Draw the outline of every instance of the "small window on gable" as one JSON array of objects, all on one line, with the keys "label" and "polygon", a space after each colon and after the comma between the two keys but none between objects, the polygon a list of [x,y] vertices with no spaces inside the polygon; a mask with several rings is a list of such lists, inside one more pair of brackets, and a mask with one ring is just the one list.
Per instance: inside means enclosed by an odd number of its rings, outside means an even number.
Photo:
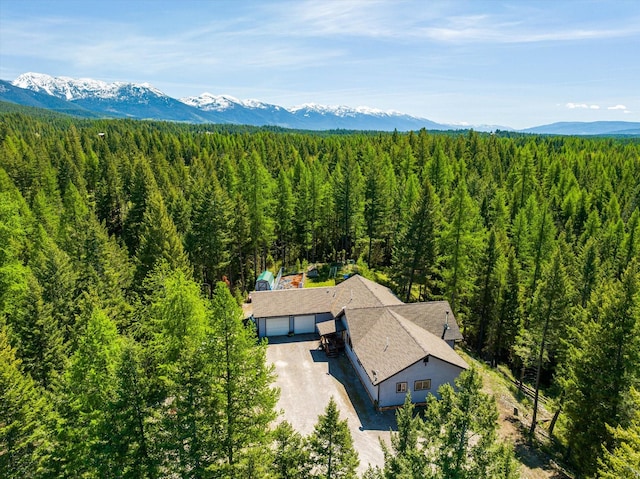
[{"label": "small window on gable", "polygon": [[422,379],[424,380],[419,380],[415,381],[414,386],[414,390],[416,391],[423,390],[427,390],[431,389],[431,380],[429,379]]},{"label": "small window on gable", "polygon": [[407,382],[399,382],[397,383],[396,384],[396,392],[399,393],[406,393],[407,391]]}]

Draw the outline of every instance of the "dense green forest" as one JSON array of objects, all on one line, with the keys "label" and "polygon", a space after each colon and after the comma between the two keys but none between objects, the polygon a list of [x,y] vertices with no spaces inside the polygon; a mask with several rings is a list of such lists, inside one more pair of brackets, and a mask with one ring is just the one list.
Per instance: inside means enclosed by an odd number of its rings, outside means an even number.
[{"label": "dense green forest", "polygon": [[308,468],[290,474],[278,466],[292,433],[269,429],[277,414],[272,370],[265,364],[265,346],[243,322],[239,304],[263,269],[353,260],[406,301],[448,299],[461,325],[468,347],[491,364],[505,363],[525,382],[553,399],[557,413],[549,429],[565,450],[565,458],[581,476],[625,477],[624,468],[639,467],[637,450],[640,368],[640,321],[637,262],[640,245],[640,141],[629,139],[550,137],[498,134],[412,132],[408,133],[304,132],[133,121],[77,120],[9,112],[0,119],[0,476],[14,477],[307,477]]}]

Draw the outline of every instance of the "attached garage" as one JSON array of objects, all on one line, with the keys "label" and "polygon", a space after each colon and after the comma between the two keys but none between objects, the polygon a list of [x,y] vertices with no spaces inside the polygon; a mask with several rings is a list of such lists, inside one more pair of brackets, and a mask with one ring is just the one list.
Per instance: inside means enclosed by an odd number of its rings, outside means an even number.
[{"label": "attached garage", "polygon": [[294,334],[302,334],[315,333],[316,329],[315,319],[315,315],[303,315],[299,316],[294,316]]},{"label": "attached garage", "polygon": [[290,332],[289,325],[289,316],[284,316],[282,317],[271,317],[266,319],[266,336],[281,336],[286,335]]}]

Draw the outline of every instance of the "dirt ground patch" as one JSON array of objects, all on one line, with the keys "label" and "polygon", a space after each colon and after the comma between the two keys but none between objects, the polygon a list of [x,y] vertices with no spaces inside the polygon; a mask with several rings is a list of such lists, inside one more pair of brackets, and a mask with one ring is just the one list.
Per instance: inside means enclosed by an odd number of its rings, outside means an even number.
[{"label": "dirt ground patch", "polygon": [[320,414],[322,415],[332,395],[339,409],[342,420],[346,418],[360,459],[359,473],[363,472],[369,464],[383,467],[384,459],[379,440],[389,443],[390,430],[396,430],[395,411],[377,412],[345,354],[330,359],[319,347],[319,340],[316,335],[302,335],[290,338],[286,337],[272,338],[267,349],[267,361],[274,365],[277,376],[276,385],[281,391],[278,407],[282,412],[280,419],[289,421],[296,430],[305,436],[311,434]]}]

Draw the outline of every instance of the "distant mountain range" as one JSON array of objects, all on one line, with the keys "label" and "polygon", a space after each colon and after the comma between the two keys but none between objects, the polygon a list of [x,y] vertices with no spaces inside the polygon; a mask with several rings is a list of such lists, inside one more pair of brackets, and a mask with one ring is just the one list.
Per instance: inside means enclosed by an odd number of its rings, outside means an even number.
[{"label": "distant mountain range", "polygon": [[559,122],[551,124],[529,128],[521,131],[525,133],[563,135],[640,135],[640,122],[610,121],[597,121],[595,122]]},{"label": "distant mountain range", "polygon": [[[472,128],[477,131],[514,130],[508,127],[493,125],[457,125],[437,123],[427,119],[390,111],[384,111],[365,107],[329,106],[310,104],[287,108],[254,100],[240,100],[231,96],[206,93],[199,96],[179,99],[172,98],[147,83],[139,84],[121,82],[109,83],[91,79],[76,79],[65,77],[57,77],[36,73],[25,73],[11,82],[0,80],[0,101],[47,109],[84,118],[121,118],[144,119],[197,123],[239,124],[261,126],[269,125],[295,129],[316,130],[344,129],[351,130],[406,131],[424,128],[431,130],[458,130]],[[640,122],[595,122],[591,123],[563,122],[526,129],[523,133],[570,135],[640,135]]]}]

